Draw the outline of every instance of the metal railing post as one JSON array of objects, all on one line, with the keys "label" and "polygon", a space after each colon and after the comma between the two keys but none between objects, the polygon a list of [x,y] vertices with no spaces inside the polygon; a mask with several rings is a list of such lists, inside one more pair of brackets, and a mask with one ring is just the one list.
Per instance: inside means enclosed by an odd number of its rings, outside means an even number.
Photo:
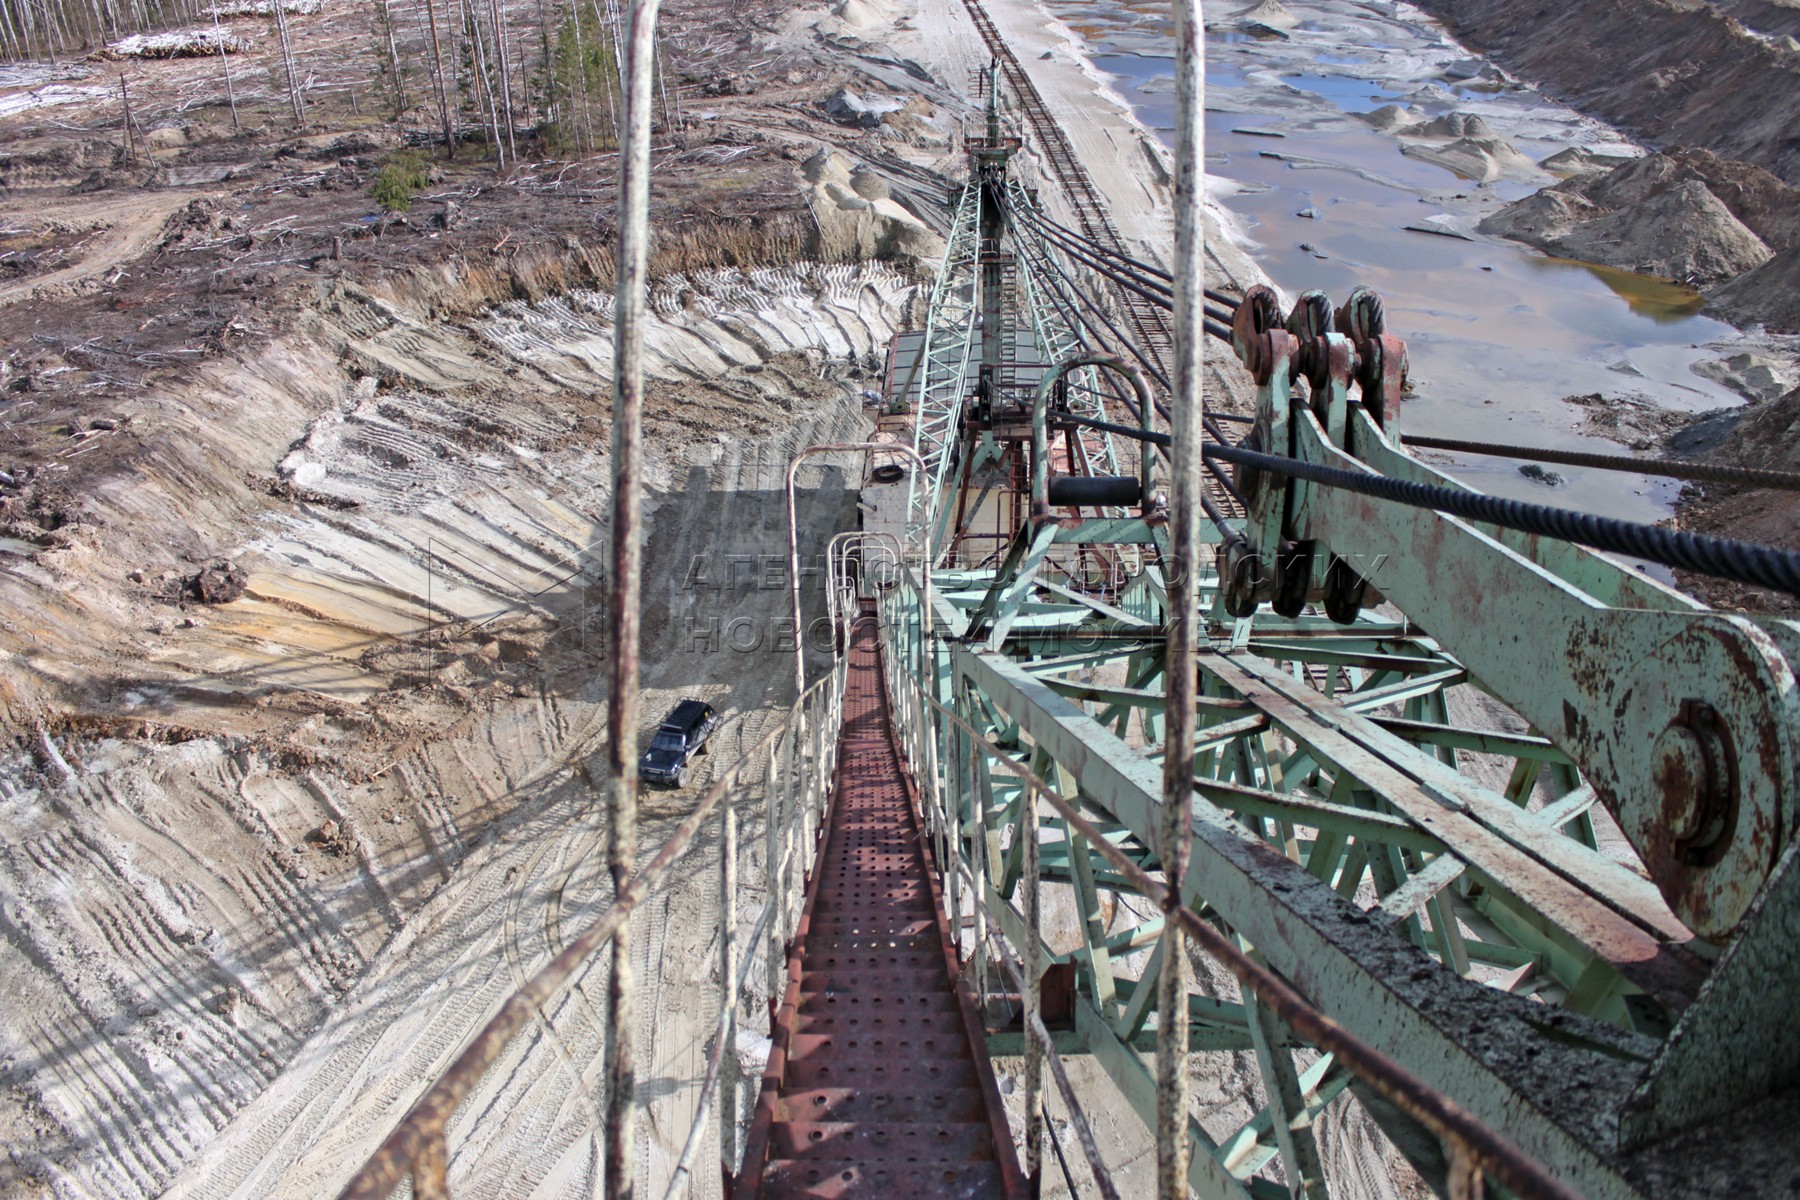
[{"label": "metal railing post", "polygon": [[768,924],[766,973],[771,1017],[779,1009],[782,996],[782,979],[785,966],[785,916],[778,876],[780,855],[779,832],[781,817],[781,799],[779,773],[779,740],[770,744],[765,775],[765,828],[764,832],[766,891],[770,917]]},{"label": "metal railing post", "polygon": [[[862,442],[824,444],[809,446],[794,456],[787,471],[785,489],[788,542],[791,614],[795,635],[795,665],[796,695],[803,695],[806,689],[804,660],[805,648],[801,625],[802,620],[795,484],[799,468],[806,459],[816,454],[836,452],[884,452],[903,455],[913,460],[916,474],[925,470],[924,460],[910,447],[895,443]],[[930,595],[930,581],[927,567],[926,587],[927,603]]]},{"label": "metal railing post", "polygon": [[1037,792],[1034,784],[1026,783],[1017,836],[1023,837],[1026,943],[1023,948],[1024,1058],[1026,1137],[1026,1172],[1032,1197],[1040,1194],[1042,1182],[1042,1151],[1044,1116],[1042,1110],[1042,1047],[1037,1032],[1038,1025],[1030,1018],[1041,1011],[1041,852],[1037,816]]},{"label": "metal railing post", "polygon": [[1201,550],[1202,447],[1204,339],[1202,327],[1204,271],[1204,34],[1200,0],[1176,0],[1177,115],[1176,150],[1176,243],[1174,259],[1173,386],[1171,437],[1170,558],[1166,583],[1169,607],[1166,649],[1166,725],[1162,815],[1158,851],[1166,878],[1164,948],[1158,981],[1157,1128],[1159,1200],[1186,1200],[1189,1164],[1187,1058],[1189,1035],[1186,937],[1173,912],[1184,905],[1183,890],[1191,844],[1198,644],[1197,581]]},{"label": "metal railing post", "polygon": [[[985,1019],[988,991],[987,942],[989,938],[986,899],[991,877],[988,856],[986,789],[982,787],[983,769],[980,759],[981,749],[969,735],[958,730],[967,752],[968,790],[974,815],[973,826],[973,851],[971,858],[974,897],[975,943],[974,961],[978,998],[981,1012]],[[965,682],[961,686],[966,706],[967,686]]]},{"label": "metal railing post", "polygon": [[[635,764],[639,707],[639,620],[642,553],[640,534],[642,468],[643,342],[646,321],[651,102],[658,0],[630,0],[625,65],[625,123],[620,161],[614,328],[612,558],[609,626],[614,632],[611,657],[608,728],[608,862],[615,895],[622,893],[635,867],[637,851],[637,780]],[[629,922],[622,920],[613,940],[607,1004],[607,1071],[605,1177],[610,1196],[631,1200],[636,1185],[633,1158],[635,1103],[634,1021]]]},{"label": "metal railing post", "polygon": [[[787,740],[785,768],[783,772],[783,820],[781,836],[782,854],[779,872],[784,920],[784,949],[797,932],[797,924],[792,919],[795,907],[792,898],[796,868],[795,829],[804,802],[803,789],[804,755],[806,734],[804,729],[794,729]],[[805,720],[805,714],[801,713],[801,725]]]},{"label": "metal railing post", "polygon": [[719,966],[722,991],[721,1002],[724,1014],[719,1034],[723,1044],[722,1071],[720,1085],[721,1099],[718,1106],[720,1159],[722,1170],[728,1175],[735,1172],[737,1156],[736,1138],[739,1109],[736,1063],[737,1009],[737,866],[738,818],[735,803],[728,803],[723,807],[721,837],[721,925]]}]

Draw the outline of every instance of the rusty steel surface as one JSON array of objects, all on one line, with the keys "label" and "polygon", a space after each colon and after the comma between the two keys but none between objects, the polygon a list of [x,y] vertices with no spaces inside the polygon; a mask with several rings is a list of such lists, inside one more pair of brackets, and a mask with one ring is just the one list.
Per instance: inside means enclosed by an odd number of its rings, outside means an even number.
[{"label": "rusty steel surface", "polygon": [[1022,1180],[966,985],[961,984],[935,875],[897,749],[879,664],[876,627],[872,618],[859,621],[851,640],[838,768],[829,822],[789,958],[789,982],[775,1019],[772,1050],[734,1193],[735,1197],[1010,1197],[1023,1195]]}]

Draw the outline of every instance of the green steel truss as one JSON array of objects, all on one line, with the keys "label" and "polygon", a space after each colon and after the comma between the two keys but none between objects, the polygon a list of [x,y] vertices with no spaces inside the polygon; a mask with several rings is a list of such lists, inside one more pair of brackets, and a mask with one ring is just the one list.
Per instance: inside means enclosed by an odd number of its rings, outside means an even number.
[{"label": "green steel truss", "polygon": [[[1211,644],[1201,655],[1194,850],[1186,897],[1339,1023],[1453,1099],[1588,1197],[1687,1195],[1696,1175],[1732,1169],[1660,1141],[1800,1084],[1800,1058],[1778,997],[1800,982],[1800,879],[1790,829],[1768,851],[1784,865],[1746,884],[1763,894],[1733,933],[1698,939],[1625,851],[1620,818],[1602,804],[1622,783],[1589,778],[1593,748],[1559,724],[1527,722],[1554,695],[1569,713],[1621,684],[1569,683],[1558,669],[1572,628],[1614,630],[1617,675],[1659,663],[1660,642],[1713,615],[1597,555],[1316,488],[1280,499],[1270,518],[1361,564],[1392,601],[1340,625],[1321,615],[1228,617],[1217,575],[1200,579]],[[1063,892],[1080,944],[1045,958],[1075,973],[1073,1017],[1054,1033],[1059,1051],[1092,1053],[1128,1106],[1152,1126],[1160,916],[1064,822],[1023,818],[1022,787],[995,763],[1008,756],[1069,798],[1145,870],[1155,873],[1166,667],[1162,579],[1151,566],[1109,603],[1036,578],[1027,556],[1014,555],[996,572],[935,572],[933,612],[922,612],[916,576],[885,594],[880,609],[895,706],[926,807],[945,814],[935,834],[973,972],[990,975],[975,930],[991,919],[1014,947],[1023,944],[1024,841],[1039,842],[1039,887]],[[1262,1073],[1267,1107],[1226,1137],[1190,1122],[1192,1188],[1206,1198],[1291,1195],[1270,1178],[1272,1163],[1309,1198],[1328,1195],[1313,1121],[1351,1081],[1249,997],[1193,995],[1186,1014],[1195,1053],[1253,1051]],[[1161,530],[1131,518],[1046,525],[1028,540],[1155,549]],[[1340,464],[1353,459],[1285,386],[1265,385],[1262,406],[1292,406],[1300,455]],[[1335,424],[1341,446],[1362,423],[1361,460],[1399,477],[1440,478],[1393,449],[1358,407]],[[1431,1179],[1436,1144],[1401,1114],[1370,1106],[1393,1138]],[[1800,648],[1800,626],[1760,622],[1765,663]],[[1503,619],[1444,581],[1472,578],[1512,605]],[[1795,731],[1792,673],[1771,702]],[[931,710],[928,696],[980,731],[980,744]],[[1785,798],[1794,794],[1792,775],[1765,781]],[[995,1036],[995,1052],[1019,1052],[1015,1034]],[[1664,713],[1643,726],[1644,741],[1656,740]]]},{"label": "green steel truss", "polygon": [[[973,387],[972,369],[989,335],[1003,339],[1009,379],[1029,390],[1049,367],[1087,348],[1069,315],[1080,310],[1081,301],[1060,254],[1041,237],[1008,221],[1003,223],[1008,245],[1004,317],[1000,331],[982,328],[983,217],[983,189],[977,173],[963,189],[931,299],[925,340],[918,360],[900,386],[914,410],[914,447],[925,464],[923,476],[909,485],[909,539],[929,531],[933,563],[941,563],[952,541],[950,523],[960,479],[953,465],[965,458],[968,466],[1000,462],[991,447],[970,434],[961,420]],[[1117,475],[1119,459],[1111,434],[1080,428],[1065,437],[1075,460],[1066,464],[1069,473],[1092,476]],[[1065,388],[1067,410],[1078,417],[1109,419],[1100,373],[1089,366],[1070,371]],[[1035,198],[1010,177],[1004,181],[1009,206],[1035,206]]]},{"label": "green steel truss", "polygon": [[[1065,314],[1080,311],[1081,301],[1059,255],[1044,239],[1015,224],[1010,229],[1018,255],[1020,287],[1023,312],[1043,363],[1059,363],[1088,348]],[[1067,385],[1068,410],[1075,415],[1100,420],[1109,419],[1097,370],[1084,366],[1070,373]],[[1071,465],[1076,473],[1091,475],[1118,474],[1118,458],[1111,434],[1081,429],[1076,441],[1083,462]],[[1007,177],[1008,208],[1035,207],[1035,198],[1015,177]]]},{"label": "green steel truss", "polygon": [[912,379],[902,393],[910,395],[914,416],[914,448],[925,464],[924,478],[910,477],[907,544],[918,544],[930,526],[960,431],[960,418],[967,393],[970,361],[978,345],[980,301],[977,267],[981,213],[981,189],[978,178],[972,177],[961,194],[938,277],[932,290],[925,341]]}]

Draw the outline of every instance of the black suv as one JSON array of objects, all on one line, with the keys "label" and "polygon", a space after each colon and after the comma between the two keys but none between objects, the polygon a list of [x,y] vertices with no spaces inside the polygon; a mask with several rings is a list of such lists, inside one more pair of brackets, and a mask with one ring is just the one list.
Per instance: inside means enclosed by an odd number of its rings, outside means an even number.
[{"label": "black suv", "polygon": [[641,758],[639,767],[640,779],[681,789],[687,785],[689,760],[702,746],[719,722],[714,707],[703,701],[687,699],[680,702],[664,720],[653,737],[650,746]]}]

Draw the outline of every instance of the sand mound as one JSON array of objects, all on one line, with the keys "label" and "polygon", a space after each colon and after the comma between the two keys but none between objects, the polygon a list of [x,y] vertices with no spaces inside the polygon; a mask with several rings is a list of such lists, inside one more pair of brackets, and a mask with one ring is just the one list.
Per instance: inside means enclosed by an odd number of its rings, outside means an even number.
[{"label": "sand mound", "polygon": [[[1480,231],[1525,242],[1555,254],[1661,276],[1705,288],[1762,267],[1779,251],[1800,245],[1800,194],[1766,171],[1701,150],[1678,150],[1632,160],[1608,172],[1574,177],[1504,208],[1481,223]],[[1800,286],[1782,272],[1796,273],[1793,267],[1778,267],[1714,294],[1714,309],[1739,321],[1793,326],[1800,303]],[[1579,166],[1579,157],[1563,160]]]},{"label": "sand mound", "polygon": [[1800,333],[1800,246],[1774,256],[1759,267],[1725,283],[1707,293],[1707,312],[1738,325],[1760,324],[1775,332]]},{"label": "sand mound", "polygon": [[811,204],[818,228],[818,253],[827,258],[854,257],[902,258],[913,257],[935,262],[943,251],[943,242],[919,218],[892,197],[883,180],[861,168],[854,171],[842,154],[820,149],[802,168],[803,176],[811,186]]},{"label": "sand mound", "polygon": [[1427,117],[1424,109],[1416,105],[1388,104],[1368,113],[1351,114],[1379,131],[1414,138],[1439,138],[1456,139],[1465,138],[1490,139],[1493,133],[1479,115],[1462,112],[1450,112],[1431,119]]},{"label": "sand mound", "polygon": [[1643,202],[1584,223],[1560,239],[1558,249],[1570,257],[1696,285],[1714,283],[1751,270],[1769,260],[1773,252],[1701,183],[1690,179],[1658,193]]},{"label": "sand mound", "polygon": [[1533,170],[1536,165],[1504,139],[1464,137],[1447,144],[1428,142],[1412,142],[1401,146],[1402,154],[1441,166],[1465,178],[1479,182],[1491,182],[1506,175]]},{"label": "sand mound", "polygon": [[1720,461],[1762,469],[1800,471],[1800,389],[1795,389],[1777,399],[1761,405],[1740,421],[1717,456]]},{"label": "sand mound", "polygon": [[1685,181],[1698,181],[1720,199],[1743,224],[1777,251],[1800,244],[1800,189],[1791,188],[1763,168],[1723,158],[1709,151],[1679,149],[1634,160],[1601,177],[1571,185],[1604,209],[1618,209],[1641,203],[1670,186]]},{"label": "sand mound", "polygon": [[1250,24],[1259,24],[1275,29],[1292,29],[1300,23],[1300,19],[1291,12],[1278,0],[1260,0],[1260,2],[1232,14],[1232,20],[1239,25]]},{"label": "sand mound", "polygon": [[1606,211],[1580,194],[1549,188],[1510,205],[1482,221],[1478,227],[1481,232],[1522,242],[1547,250],[1582,223],[1604,215]]},{"label": "sand mound", "polygon": [[1544,169],[1560,175],[1583,178],[1606,173],[1635,160],[1628,157],[1599,154],[1580,146],[1572,146],[1542,160],[1539,165]]},{"label": "sand mound", "polygon": [[1410,136],[1457,138],[1491,138],[1492,132],[1480,116],[1471,113],[1453,112],[1441,116],[1407,131]]},{"label": "sand mound", "polygon": [[866,32],[891,24],[892,15],[887,5],[878,3],[871,3],[867,0],[846,0],[833,10],[833,14],[847,30]]},{"label": "sand mound", "polygon": [[1724,358],[1698,363],[1691,368],[1694,373],[1730,388],[1752,403],[1762,403],[1775,399],[1800,385],[1800,362],[1786,361],[1751,353],[1741,353]]},{"label": "sand mound", "polygon": [[[1708,485],[1681,502],[1679,525],[1696,532],[1732,536],[1790,549],[1800,549],[1800,493],[1775,490]],[[1800,388],[1749,410],[1721,446],[1706,457],[1722,463],[1788,471],[1800,470]],[[1788,617],[1800,611],[1800,603],[1787,594],[1678,573],[1678,579],[1710,604],[1730,610],[1777,613]]]},{"label": "sand mound", "polygon": [[1350,114],[1381,132],[1399,133],[1410,130],[1425,121],[1424,110],[1416,105],[1406,105],[1388,104],[1367,113]]}]

